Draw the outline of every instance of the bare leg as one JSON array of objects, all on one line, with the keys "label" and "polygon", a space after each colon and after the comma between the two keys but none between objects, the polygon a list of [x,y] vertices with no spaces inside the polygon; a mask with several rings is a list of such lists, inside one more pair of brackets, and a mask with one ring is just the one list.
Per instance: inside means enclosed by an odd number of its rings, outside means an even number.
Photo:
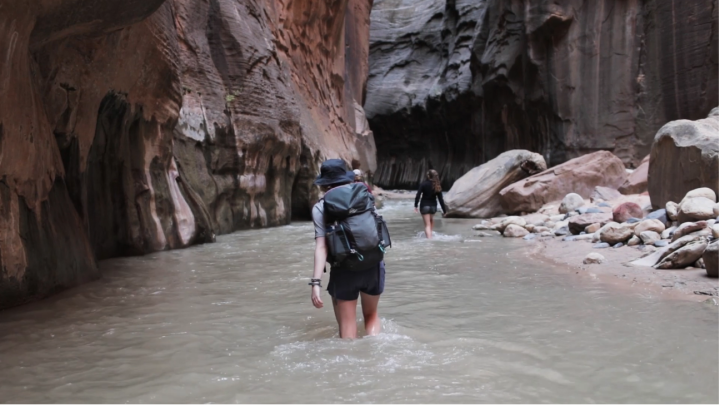
[{"label": "bare leg", "polygon": [[377,311],[380,295],[371,295],[361,292],[361,303],[365,326],[366,333],[370,336],[375,336],[381,331],[381,322]]},{"label": "bare leg", "polygon": [[356,312],[357,300],[353,300],[349,301],[345,300],[341,300],[333,298],[333,304],[335,315],[339,325],[339,330],[340,338],[357,339],[357,331]]},{"label": "bare leg", "polygon": [[424,223],[424,228],[427,239],[432,239],[432,222],[431,224],[432,219],[432,215],[430,214],[423,214],[422,216]]},{"label": "bare leg", "polygon": [[434,229],[434,214],[430,214],[430,229],[431,235]]}]

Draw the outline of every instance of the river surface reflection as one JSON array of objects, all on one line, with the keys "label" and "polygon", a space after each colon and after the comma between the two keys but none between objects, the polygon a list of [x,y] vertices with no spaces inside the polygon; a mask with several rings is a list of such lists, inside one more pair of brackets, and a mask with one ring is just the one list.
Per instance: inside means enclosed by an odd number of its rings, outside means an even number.
[{"label": "river surface reflection", "polygon": [[217,243],[138,257],[102,261],[103,279],[31,305],[0,312],[0,402],[552,402],[718,402],[718,307],[709,304],[666,300],[591,283],[578,283],[575,278],[523,256],[525,241],[474,237],[470,227],[475,221],[437,219],[438,238],[430,242],[421,237],[422,222],[408,201],[388,203],[383,211],[389,222],[394,245],[387,257],[386,291],[381,300],[383,331],[379,336],[351,341],[337,340],[336,325],[327,294],[325,309],[312,308],[307,283],[312,267],[313,229],[309,222],[269,229],[245,231],[219,237]]}]

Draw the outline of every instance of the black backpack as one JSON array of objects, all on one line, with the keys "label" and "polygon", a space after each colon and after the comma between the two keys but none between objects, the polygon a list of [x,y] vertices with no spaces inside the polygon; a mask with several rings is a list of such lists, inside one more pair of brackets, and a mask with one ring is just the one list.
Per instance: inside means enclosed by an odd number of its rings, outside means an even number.
[{"label": "black backpack", "polygon": [[324,198],[324,213],[326,224],[326,242],[328,249],[327,260],[333,268],[356,271],[369,269],[379,264],[383,259],[386,248],[392,246],[386,222],[375,210],[374,199],[364,183],[351,183],[351,184],[334,188],[327,192]]}]

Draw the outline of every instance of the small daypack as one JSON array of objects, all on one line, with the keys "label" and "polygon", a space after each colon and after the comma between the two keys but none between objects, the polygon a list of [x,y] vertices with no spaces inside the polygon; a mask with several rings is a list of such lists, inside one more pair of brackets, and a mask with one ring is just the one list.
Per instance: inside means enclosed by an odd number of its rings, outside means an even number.
[{"label": "small daypack", "polygon": [[392,246],[386,222],[375,210],[374,199],[363,183],[353,183],[348,185],[333,188],[324,196],[324,214],[326,222],[326,242],[328,249],[327,260],[333,268],[356,271],[369,269],[377,265],[383,259],[386,248]]}]

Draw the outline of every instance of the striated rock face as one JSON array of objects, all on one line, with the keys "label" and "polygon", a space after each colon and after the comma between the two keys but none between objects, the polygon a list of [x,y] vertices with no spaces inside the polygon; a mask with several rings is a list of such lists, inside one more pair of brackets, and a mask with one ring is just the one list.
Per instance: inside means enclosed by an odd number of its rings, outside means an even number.
[{"label": "striated rock face", "polygon": [[89,0],[33,0],[22,2],[0,2],[0,142],[0,264],[0,309],[97,277],[96,259],[175,248],[214,240],[215,235],[243,228],[287,224],[292,216],[307,217],[318,194],[312,183],[322,159],[339,156],[355,168],[375,172],[375,145],[362,107],[366,85],[370,0],[318,1],[245,0],[110,0],[99,5]]},{"label": "striated rock face", "polygon": [[628,167],[636,167],[648,153],[655,133],[666,122],[679,118],[700,119],[718,102],[718,1],[690,0],[686,1],[550,0],[423,1],[377,0],[372,11],[369,90],[366,107],[378,148],[378,183],[385,187],[414,187],[425,168],[436,168],[448,185],[470,169],[510,149],[525,149],[541,153],[551,167],[579,155],[599,150],[613,151]]}]

